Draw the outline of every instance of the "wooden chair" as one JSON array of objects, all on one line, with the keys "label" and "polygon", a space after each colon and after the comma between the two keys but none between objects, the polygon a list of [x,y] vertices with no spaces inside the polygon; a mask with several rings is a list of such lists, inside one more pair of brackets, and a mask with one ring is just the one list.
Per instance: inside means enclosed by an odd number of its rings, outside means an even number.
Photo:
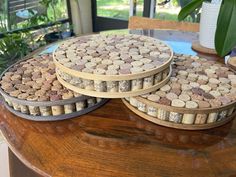
[{"label": "wooden chair", "polygon": [[134,16],[133,16],[129,18],[129,22],[128,27],[130,29],[166,29],[177,30],[193,32],[199,32],[199,24],[195,23],[183,22],[170,21],[154,19],[142,17]]}]

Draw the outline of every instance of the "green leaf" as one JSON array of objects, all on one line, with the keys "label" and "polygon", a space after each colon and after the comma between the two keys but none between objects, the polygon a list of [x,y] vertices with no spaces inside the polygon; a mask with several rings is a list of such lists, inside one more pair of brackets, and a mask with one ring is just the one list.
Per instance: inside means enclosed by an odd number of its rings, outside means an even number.
[{"label": "green leaf", "polygon": [[204,0],[192,0],[192,1],[187,4],[187,5],[182,8],[178,15],[178,19],[179,21],[183,20],[189,15],[195,11],[195,9],[199,8],[199,6],[200,8]]},{"label": "green leaf", "polygon": [[236,0],[224,0],[222,3],[220,10],[220,12],[218,18],[217,27],[215,37],[215,47],[217,52],[220,56],[224,56],[228,54],[235,46],[236,48]]}]

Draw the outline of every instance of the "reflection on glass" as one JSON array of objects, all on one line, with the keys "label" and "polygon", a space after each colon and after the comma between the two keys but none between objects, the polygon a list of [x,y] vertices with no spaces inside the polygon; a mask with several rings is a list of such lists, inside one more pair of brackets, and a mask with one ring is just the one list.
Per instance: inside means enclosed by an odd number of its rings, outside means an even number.
[{"label": "reflection on glass", "polygon": [[133,4],[131,7],[134,7],[133,11],[135,16],[142,16],[143,10],[143,6],[144,0],[108,0],[110,1],[104,0],[97,0],[97,16],[107,17],[111,18],[128,20],[129,16],[130,9],[130,2],[133,2]]},{"label": "reflection on glass", "polygon": [[[156,0],[156,11],[155,18],[163,20],[170,20],[177,21],[178,19],[178,14],[180,11],[182,7],[183,7],[191,1],[192,0]],[[186,17],[186,21],[193,22],[199,22],[199,12],[197,9],[196,13],[193,14],[187,18]]]}]

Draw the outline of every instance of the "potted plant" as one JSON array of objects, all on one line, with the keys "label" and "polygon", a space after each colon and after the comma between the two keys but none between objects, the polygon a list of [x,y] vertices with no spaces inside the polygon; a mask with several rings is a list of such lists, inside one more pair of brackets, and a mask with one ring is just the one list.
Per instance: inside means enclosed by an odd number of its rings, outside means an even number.
[{"label": "potted plant", "polygon": [[[230,53],[236,45],[236,22],[235,24],[236,18],[236,0],[223,0],[220,6],[219,12],[216,24],[216,29],[214,37],[214,42],[216,51],[220,56],[224,56]],[[181,20],[185,19],[185,18],[197,9],[197,8],[202,7],[203,2],[210,2],[210,0],[192,0],[192,1],[182,8],[178,16],[178,19]]]},{"label": "potted plant", "polygon": [[45,37],[44,37],[47,43],[51,43],[56,41],[60,39],[64,39],[64,38],[72,36],[71,27],[69,25],[63,24],[57,21],[57,17],[55,5],[56,6],[58,2],[58,0],[41,0],[41,4],[45,6],[47,8],[51,7],[53,13],[52,15],[52,19],[49,19],[49,16],[48,19],[53,23],[57,22],[55,25],[53,31],[46,34]]}]

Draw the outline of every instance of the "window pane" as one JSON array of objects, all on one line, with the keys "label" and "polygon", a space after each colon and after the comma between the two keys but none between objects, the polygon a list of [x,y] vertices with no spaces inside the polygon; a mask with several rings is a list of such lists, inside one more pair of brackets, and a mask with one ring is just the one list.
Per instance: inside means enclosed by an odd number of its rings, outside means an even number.
[{"label": "window pane", "polygon": [[6,9],[7,5],[7,1],[5,0],[0,0],[0,32],[4,32],[7,31],[7,7]]},{"label": "window pane", "polygon": [[129,0],[97,0],[97,16],[107,17],[121,19],[128,19],[129,15],[129,6],[130,8]]},{"label": "window pane", "polygon": [[[7,25],[8,29],[8,30],[12,30],[30,27],[32,26],[36,26],[41,24],[45,24],[57,21],[58,20],[68,18],[67,7],[67,5],[66,0],[52,0],[54,1],[48,0],[23,0],[19,1],[13,0],[0,0],[0,32],[3,32],[2,27],[3,22]],[[50,3],[47,6],[46,3]],[[8,1],[8,5],[7,7],[7,3]]]},{"label": "window pane", "polygon": [[[177,21],[178,19],[178,14],[181,9],[181,7],[183,7],[192,0],[158,0],[157,0],[156,7],[156,11],[155,18],[163,20],[172,20]],[[199,15],[196,15],[200,13],[196,13],[186,18],[186,21],[193,22],[199,22]],[[166,1],[166,5],[165,3]]]},{"label": "window pane", "polygon": [[136,12],[136,16],[143,16],[144,2],[144,0],[135,0],[137,1]]},{"label": "window pane", "polygon": [[[128,20],[129,16],[130,6],[130,0],[97,0],[97,16],[113,18],[117,19],[121,19]],[[134,11],[135,12],[137,16],[142,16],[143,10],[143,4],[144,0],[133,0],[135,5],[133,6],[136,7]]]}]

